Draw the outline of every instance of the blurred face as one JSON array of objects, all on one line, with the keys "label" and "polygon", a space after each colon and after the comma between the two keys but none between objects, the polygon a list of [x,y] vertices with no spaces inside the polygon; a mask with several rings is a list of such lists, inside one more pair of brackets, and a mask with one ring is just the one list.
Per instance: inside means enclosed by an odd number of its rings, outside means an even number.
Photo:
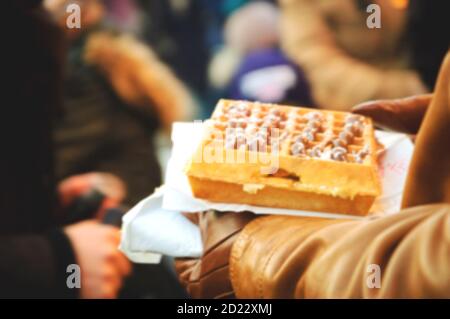
[{"label": "blurred face", "polygon": [[[100,0],[44,0],[44,6],[53,16],[58,23],[66,32],[69,38],[73,39],[83,32],[87,30],[92,26],[99,22],[103,18],[104,12],[104,6]],[[67,19],[72,12],[67,12],[67,7],[71,4],[77,4],[80,8],[80,14],[81,28],[79,29],[75,28],[71,29],[67,27],[66,23]]]}]

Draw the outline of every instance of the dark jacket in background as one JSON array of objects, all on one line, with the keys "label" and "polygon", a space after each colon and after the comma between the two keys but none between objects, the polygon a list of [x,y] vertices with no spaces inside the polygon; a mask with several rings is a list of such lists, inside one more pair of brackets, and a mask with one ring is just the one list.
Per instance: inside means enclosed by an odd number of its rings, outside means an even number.
[{"label": "dark jacket in background", "polygon": [[112,173],[120,177],[127,185],[127,197],[123,203],[132,206],[145,197],[152,193],[154,189],[161,184],[161,174],[159,164],[155,153],[154,136],[159,124],[157,113],[142,112],[128,105],[120,99],[106,79],[95,67],[86,63],[83,58],[86,41],[91,34],[88,30],[83,35],[71,45],[65,67],[62,115],[56,122],[54,127],[56,171],[57,181],[72,175],[95,171]]},{"label": "dark jacket in background", "polygon": [[29,1],[22,0],[3,2],[0,16],[2,49],[0,58],[2,83],[2,93],[0,123],[0,138],[1,142],[0,165],[1,194],[0,201],[0,297],[73,297],[78,292],[67,288],[65,270],[68,264],[76,263],[69,240],[57,227],[56,207],[51,144],[52,118],[58,111],[62,69],[63,46],[60,32],[40,7],[40,1]]}]

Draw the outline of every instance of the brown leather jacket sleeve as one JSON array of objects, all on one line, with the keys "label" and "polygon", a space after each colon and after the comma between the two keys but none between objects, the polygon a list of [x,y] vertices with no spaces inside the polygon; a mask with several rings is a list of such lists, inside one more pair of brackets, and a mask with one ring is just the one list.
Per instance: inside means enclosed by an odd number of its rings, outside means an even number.
[{"label": "brown leather jacket sleeve", "polygon": [[[412,208],[395,215],[373,221],[343,221],[293,217],[271,216],[257,219],[247,225],[234,244],[230,261],[230,274],[236,296],[240,298],[393,298],[450,297],[450,205],[441,204]],[[380,286],[375,286],[375,275],[380,279]],[[375,274],[374,267],[379,267],[379,273]]]},{"label": "brown leather jacket sleeve", "polygon": [[411,162],[403,199],[403,207],[409,207],[422,204],[442,202],[450,203],[450,50],[442,65],[438,78],[434,95],[426,113],[415,143],[415,151]]}]

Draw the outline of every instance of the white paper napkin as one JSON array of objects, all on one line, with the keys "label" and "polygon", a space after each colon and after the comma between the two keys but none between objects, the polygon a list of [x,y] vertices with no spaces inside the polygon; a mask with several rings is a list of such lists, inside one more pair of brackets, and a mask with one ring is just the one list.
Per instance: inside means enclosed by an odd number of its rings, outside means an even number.
[{"label": "white paper napkin", "polygon": [[199,228],[191,222],[179,212],[165,210],[161,208],[162,196],[164,192],[164,188],[158,188],[154,194],[143,200],[130,210],[123,218],[122,233],[122,237],[119,249],[131,260],[138,263],[159,263],[162,254],[177,257],[197,257],[201,256],[203,249]]}]

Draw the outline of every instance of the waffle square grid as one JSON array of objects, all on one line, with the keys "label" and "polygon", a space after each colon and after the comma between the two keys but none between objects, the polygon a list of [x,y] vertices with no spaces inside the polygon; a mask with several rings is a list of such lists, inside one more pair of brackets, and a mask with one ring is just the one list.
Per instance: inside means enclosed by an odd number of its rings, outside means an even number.
[{"label": "waffle square grid", "polygon": [[372,164],[374,151],[371,146],[373,127],[370,119],[358,115],[341,112],[318,110],[300,107],[295,107],[266,104],[256,102],[221,100],[218,104],[211,118],[214,129],[208,138],[209,142],[218,140],[223,141],[224,149],[236,149],[257,152],[279,152],[280,156],[307,157],[322,160],[338,161],[359,164]]}]

